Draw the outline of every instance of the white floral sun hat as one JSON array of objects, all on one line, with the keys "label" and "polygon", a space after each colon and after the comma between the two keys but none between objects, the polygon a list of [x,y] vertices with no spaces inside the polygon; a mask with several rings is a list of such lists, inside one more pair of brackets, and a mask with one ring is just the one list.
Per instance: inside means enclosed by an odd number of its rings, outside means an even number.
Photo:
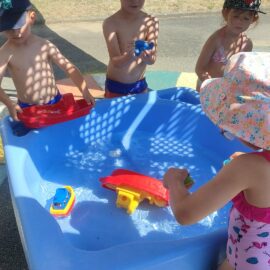
[{"label": "white floral sun hat", "polygon": [[200,97],[203,110],[212,121],[222,129],[230,132],[236,136],[260,148],[270,150],[270,53],[241,52],[232,56],[225,68],[224,77],[220,78],[210,79],[203,82],[200,92]]}]

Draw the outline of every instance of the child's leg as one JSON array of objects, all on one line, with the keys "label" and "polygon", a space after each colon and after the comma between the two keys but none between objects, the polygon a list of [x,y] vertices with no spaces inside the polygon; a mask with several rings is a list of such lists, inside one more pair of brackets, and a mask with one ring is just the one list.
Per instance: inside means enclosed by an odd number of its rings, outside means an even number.
[{"label": "child's leg", "polygon": [[233,270],[233,269],[230,265],[227,259],[225,259],[225,261],[219,266],[218,270]]}]

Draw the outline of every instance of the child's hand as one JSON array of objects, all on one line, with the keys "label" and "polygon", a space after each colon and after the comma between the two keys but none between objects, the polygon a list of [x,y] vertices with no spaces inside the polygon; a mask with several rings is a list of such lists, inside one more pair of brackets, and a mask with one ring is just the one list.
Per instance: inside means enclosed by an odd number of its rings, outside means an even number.
[{"label": "child's hand", "polygon": [[83,92],[83,97],[87,102],[88,103],[93,104],[91,105],[95,106],[95,101],[94,97],[90,94],[90,89],[86,88]]},{"label": "child's hand", "polygon": [[152,53],[149,51],[146,50],[142,52],[140,56],[143,62],[147,63],[145,64],[152,62],[150,61],[151,59]]},{"label": "child's hand", "polygon": [[168,189],[170,187],[176,184],[177,185],[179,185],[185,188],[186,188],[184,182],[187,177],[189,174],[187,170],[186,169],[170,168],[169,168],[167,172],[165,174],[163,178],[163,183],[164,187]]},{"label": "child's hand", "polygon": [[135,44],[134,41],[132,41],[128,43],[126,50],[127,55],[132,59],[135,58],[135,50],[134,52],[135,48]]},{"label": "child's hand", "polygon": [[9,106],[7,106],[10,116],[16,121],[21,121],[18,118],[17,114],[18,112],[22,113],[22,109],[19,105],[12,102]]}]

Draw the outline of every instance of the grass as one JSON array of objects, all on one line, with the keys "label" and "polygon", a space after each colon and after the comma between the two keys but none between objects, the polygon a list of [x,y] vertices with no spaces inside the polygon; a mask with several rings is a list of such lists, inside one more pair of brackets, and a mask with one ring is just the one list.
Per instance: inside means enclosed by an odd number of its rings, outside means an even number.
[{"label": "grass", "polygon": [[[120,8],[120,0],[45,0],[31,0],[47,22],[66,21],[71,21],[95,19],[102,19],[112,14]],[[224,0],[168,0],[164,1],[158,0],[146,0],[144,9],[149,13],[156,15],[179,14],[184,14],[202,12],[220,11],[223,4]],[[262,4],[262,9],[269,8],[270,6],[270,0],[264,0]]]}]

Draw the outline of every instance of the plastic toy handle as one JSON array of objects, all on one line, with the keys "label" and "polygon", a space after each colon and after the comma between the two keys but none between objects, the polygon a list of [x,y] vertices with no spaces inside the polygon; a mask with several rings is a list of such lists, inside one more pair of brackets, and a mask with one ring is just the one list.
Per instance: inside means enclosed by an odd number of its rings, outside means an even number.
[{"label": "plastic toy handle", "polygon": [[189,174],[184,181],[184,183],[187,188],[191,187],[194,183],[194,181]]}]

